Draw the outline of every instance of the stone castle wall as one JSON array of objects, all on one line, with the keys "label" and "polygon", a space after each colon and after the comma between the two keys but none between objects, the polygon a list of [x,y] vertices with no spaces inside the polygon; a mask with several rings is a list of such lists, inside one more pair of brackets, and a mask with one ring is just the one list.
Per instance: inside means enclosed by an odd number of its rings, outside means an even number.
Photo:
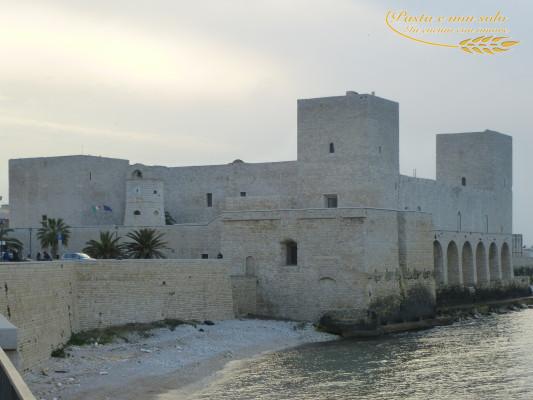
[{"label": "stone castle wall", "polygon": [[[174,167],[129,165],[127,161],[84,156],[42,158],[10,161],[10,195],[14,236],[23,240],[26,255],[30,246],[32,258],[40,250],[36,235],[41,217],[62,218],[72,227],[71,239],[65,251],[81,251],[89,239],[97,239],[100,231],[111,230],[124,238],[127,233],[144,225],[151,225],[164,234],[169,248],[164,254],[169,258],[216,258],[220,253],[233,274],[234,302],[237,313],[255,312],[262,315],[314,321],[327,311],[354,308],[363,310],[380,298],[404,294],[415,286],[422,286],[434,295],[436,285],[483,285],[513,278],[510,251],[512,224],[512,138],[492,131],[437,135],[437,180],[410,178],[399,174],[399,106],[396,102],[370,95],[348,92],[345,96],[298,100],[298,152],[296,161],[251,164],[237,160],[225,165]],[[102,272],[91,272],[87,278],[75,269],[77,292],[106,290],[128,292],[116,276],[126,272],[114,267]],[[132,304],[116,297],[116,309],[108,315],[94,303],[73,310],[83,327],[93,326],[100,319],[106,324],[122,306],[126,319],[132,315]],[[176,306],[163,283],[165,271],[157,271],[158,277],[145,276],[147,284],[141,288],[151,293],[161,313],[171,312]],[[297,246],[298,260],[292,264],[287,262],[288,246]],[[163,226],[164,211],[168,211],[178,224]],[[92,205],[109,205],[113,210],[93,210]],[[126,274],[133,283],[137,276],[134,268]]]},{"label": "stone castle wall", "polygon": [[257,315],[257,276],[251,276],[233,275],[231,277],[233,296],[234,311],[236,316],[244,316],[251,315],[249,316]]},{"label": "stone castle wall", "polygon": [[76,266],[72,264],[67,264],[47,262],[48,263],[18,263],[0,264],[0,284],[3,292],[0,298],[0,312],[18,328],[18,348],[21,360],[21,368],[27,369],[50,357],[52,351],[69,339],[72,333],[79,330]]},{"label": "stone castle wall", "polygon": [[[129,162],[125,160],[101,157],[85,156],[64,156],[54,157],[33,158],[9,160],[9,171],[10,223],[12,227],[38,227],[44,215],[50,218],[63,218],[70,226],[119,225],[123,223],[126,198],[125,192],[126,186],[125,180]],[[96,212],[94,207],[106,205],[111,211],[100,210]]]},{"label": "stone castle wall", "polygon": [[19,328],[19,348],[23,370],[30,368],[49,357],[52,351],[68,341],[72,333],[87,329],[105,327],[133,322],[148,322],[169,318],[179,319],[214,320],[234,318],[232,292],[228,265],[219,260],[103,260],[88,263],[60,262],[5,263],[0,265],[0,282],[3,292],[0,298],[0,312]]},{"label": "stone castle wall", "polygon": [[[257,314],[300,320],[316,320],[329,311],[355,308],[363,310],[376,298],[401,293],[400,280],[402,273],[400,266],[401,254],[406,264],[406,269],[420,271],[405,278],[426,286],[434,294],[432,255],[428,231],[431,227],[431,217],[422,213],[406,213],[409,225],[404,231],[410,236],[407,243],[399,242],[398,213],[392,210],[349,208],[345,209],[322,209],[261,211],[224,215],[221,247],[225,256],[233,267],[232,273],[257,277]],[[297,244],[298,258],[296,265],[287,265],[285,246],[289,240]],[[420,235],[415,233],[423,225]]]},{"label": "stone castle wall", "polygon": [[465,186],[452,186],[435,180],[401,176],[400,183],[399,210],[420,211],[430,213],[433,218],[433,223],[436,230],[507,234],[512,232],[512,221],[509,208],[511,203],[510,198],[496,194],[497,192]]},{"label": "stone castle wall", "polygon": [[[207,254],[209,258],[215,258],[220,250],[219,245],[219,225],[216,220],[209,224],[184,224],[169,226],[164,225],[155,227],[151,226],[147,227],[164,234],[164,240],[169,248],[162,251],[168,259],[199,259],[203,254]],[[125,236],[130,232],[144,227],[140,226],[103,226],[89,227],[70,227],[71,235],[67,246],[62,246],[59,252],[82,252],[89,240],[99,240],[100,232],[110,231],[120,237],[122,243],[130,240]],[[10,236],[15,237],[23,242],[25,256],[30,254],[32,259],[36,259],[36,254],[42,251],[37,235],[37,228],[30,229],[24,228],[15,228]]]},{"label": "stone castle wall", "polygon": [[[432,214],[435,230],[512,234],[512,137],[492,131],[437,135],[437,180],[402,177],[399,172],[399,106],[396,102],[370,95],[348,92],[345,96],[298,100],[298,152],[296,161],[265,163],[247,163],[239,160],[223,165],[180,167],[147,166],[140,164],[131,165],[125,160],[86,156],[54,157],[10,160],[11,226],[17,228],[38,227],[43,215],[53,218],[62,218],[72,227],[127,225],[157,225],[163,223],[165,210],[179,223],[207,224],[228,210],[324,208],[326,195],[337,195],[339,207],[366,207],[428,212]],[[138,188],[143,195],[140,202],[134,192]],[[107,209],[93,210],[97,205],[108,205]],[[142,211],[140,216],[133,216],[134,211]]]}]

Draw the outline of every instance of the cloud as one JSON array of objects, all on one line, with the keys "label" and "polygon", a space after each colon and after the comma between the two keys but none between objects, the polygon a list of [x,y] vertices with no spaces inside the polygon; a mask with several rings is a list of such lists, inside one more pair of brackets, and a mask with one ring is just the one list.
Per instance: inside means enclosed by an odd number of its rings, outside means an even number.
[{"label": "cloud", "polygon": [[0,114],[0,127],[3,126],[3,130],[7,132],[9,126],[26,127],[32,129],[28,131],[41,136],[43,135],[38,133],[45,131],[48,137],[61,137],[66,134],[70,136],[77,136],[80,141],[85,140],[111,142],[123,141],[136,142],[140,145],[144,143],[157,144],[161,146],[170,147],[179,146],[180,149],[184,149],[195,150],[215,148],[218,150],[224,148],[224,144],[196,136],[180,134],[174,135],[174,142],[169,142],[168,135],[148,132],[125,131],[110,129],[93,128],[86,126],[80,126],[51,121],[23,118]]},{"label": "cloud", "polygon": [[79,84],[83,82],[111,86],[122,86],[143,87],[163,93],[171,91],[186,95],[194,94],[231,95],[251,91],[264,80],[281,73],[274,61],[252,51],[194,32],[183,30],[172,36],[157,34],[124,24],[119,25],[110,20],[102,20],[62,9],[11,4],[3,7],[0,17],[0,49],[2,53],[2,62],[0,66],[0,76],[5,80],[23,80],[53,81],[58,84]]}]

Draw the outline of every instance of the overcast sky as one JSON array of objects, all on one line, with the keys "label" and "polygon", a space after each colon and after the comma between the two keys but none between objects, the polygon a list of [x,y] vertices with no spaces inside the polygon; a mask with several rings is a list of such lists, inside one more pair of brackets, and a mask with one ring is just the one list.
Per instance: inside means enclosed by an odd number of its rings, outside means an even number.
[{"label": "overcast sky", "polygon": [[[239,158],[249,162],[288,160],[296,159],[296,99],[343,94],[347,90],[376,94],[400,102],[401,172],[435,178],[435,133],[492,129],[514,136],[514,232],[525,232],[527,244],[533,243],[533,220],[531,179],[533,139],[532,133],[533,53],[531,45],[533,4],[530,0],[449,2],[364,0],[148,0],[102,0],[0,1],[0,196],[8,197],[8,158],[85,154],[122,158],[135,162],[172,166],[223,163]],[[432,13],[489,15],[499,11],[508,16],[513,38],[522,42],[508,53],[495,56],[466,55],[459,50],[428,46],[405,40],[387,30],[383,19],[388,9]]]}]

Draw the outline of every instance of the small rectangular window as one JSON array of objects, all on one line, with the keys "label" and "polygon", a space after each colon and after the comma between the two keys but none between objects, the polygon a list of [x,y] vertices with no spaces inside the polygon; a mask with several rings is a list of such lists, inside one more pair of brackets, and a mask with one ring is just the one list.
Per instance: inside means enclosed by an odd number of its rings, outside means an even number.
[{"label": "small rectangular window", "polygon": [[47,215],[42,215],[42,221],[47,221]]},{"label": "small rectangular window", "polygon": [[326,195],[324,196],[325,200],[325,204],[326,208],[337,208],[338,206],[338,200],[337,195]]},{"label": "small rectangular window", "polygon": [[206,199],[207,207],[212,207],[212,205],[213,201],[212,203],[213,198],[212,193],[207,193],[206,195]]},{"label": "small rectangular window", "polygon": [[209,258],[207,253],[202,253],[201,256],[202,259],[207,259]]},{"label": "small rectangular window", "polygon": [[290,266],[292,265],[293,266],[298,264],[298,252],[297,245],[294,241],[289,241],[285,243],[286,261],[286,265]]},{"label": "small rectangular window", "polygon": [[240,192],[240,197],[246,197],[246,192]]}]

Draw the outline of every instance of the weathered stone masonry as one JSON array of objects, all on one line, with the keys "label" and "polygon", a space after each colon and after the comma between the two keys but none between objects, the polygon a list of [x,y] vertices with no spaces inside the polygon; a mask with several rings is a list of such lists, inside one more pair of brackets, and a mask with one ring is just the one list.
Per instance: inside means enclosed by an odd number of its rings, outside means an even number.
[{"label": "weathered stone masonry", "polygon": [[2,286],[0,298],[0,312],[19,328],[19,349],[23,368],[29,368],[50,357],[52,350],[67,342],[73,332],[134,322],[150,322],[168,318],[188,320],[218,320],[234,318],[231,284],[227,264],[219,260],[106,260],[84,263],[66,262],[0,263],[0,282]]},{"label": "weathered stone masonry", "polygon": [[[152,226],[164,233],[170,248],[166,254],[169,258],[215,258],[220,254],[228,264],[232,274],[242,278],[233,281],[237,309],[269,316],[313,320],[326,312],[347,309],[365,310],[377,299],[393,295],[404,295],[411,287],[422,286],[434,295],[436,285],[485,286],[513,280],[510,246],[512,230],[512,137],[492,131],[436,135],[436,180],[401,176],[399,165],[399,103],[372,95],[347,92],[345,96],[298,100],[297,160],[268,163],[249,163],[237,160],[225,165],[178,167],[131,165],[125,160],[86,156],[74,156],[10,160],[10,188],[11,224],[33,256],[40,250],[36,238],[36,230],[42,217],[62,218],[73,228],[68,250],[79,251],[102,230],[110,230],[122,235],[141,226]],[[92,283],[94,291],[114,278],[111,273]],[[163,226],[164,212],[169,212],[178,224]],[[257,286],[257,296],[251,301],[254,282]],[[106,205],[107,209],[95,211],[95,205]],[[164,306],[156,297],[155,303]]]}]

